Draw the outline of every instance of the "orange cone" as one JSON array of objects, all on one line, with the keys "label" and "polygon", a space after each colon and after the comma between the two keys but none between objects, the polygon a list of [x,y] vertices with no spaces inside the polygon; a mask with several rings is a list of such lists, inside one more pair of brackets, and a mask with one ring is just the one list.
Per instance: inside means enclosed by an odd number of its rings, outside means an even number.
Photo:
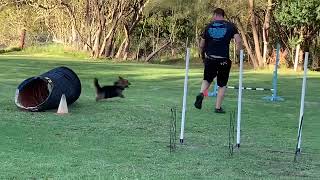
[{"label": "orange cone", "polygon": [[58,109],[57,114],[66,114],[68,113],[68,109],[66,99],[65,94],[62,94],[60,102]]}]

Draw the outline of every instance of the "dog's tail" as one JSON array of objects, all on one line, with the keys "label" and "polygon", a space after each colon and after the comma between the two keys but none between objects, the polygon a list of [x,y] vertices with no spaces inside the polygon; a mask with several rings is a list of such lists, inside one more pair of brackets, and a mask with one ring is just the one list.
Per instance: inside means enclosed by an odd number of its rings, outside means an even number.
[{"label": "dog's tail", "polygon": [[94,85],[97,92],[101,89],[100,84],[99,86],[98,79],[96,78],[94,78]]}]

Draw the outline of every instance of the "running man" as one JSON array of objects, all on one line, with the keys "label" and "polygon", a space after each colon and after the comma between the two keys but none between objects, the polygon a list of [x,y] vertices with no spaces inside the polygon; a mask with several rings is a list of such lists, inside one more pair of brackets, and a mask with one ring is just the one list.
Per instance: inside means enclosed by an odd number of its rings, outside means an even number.
[{"label": "running man", "polygon": [[203,92],[207,90],[215,77],[217,77],[217,83],[219,87],[216,101],[215,112],[218,113],[225,113],[221,106],[223,101],[227,83],[228,81],[232,62],[229,58],[229,47],[231,39],[234,38],[236,43],[237,51],[238,55],[242,47],[242,43],[241,38],[236,27],[233,23],[229,22],[224,19],[225,14],[224,9],[218,8],[213,11],[213,20],[205,29],[201,36],[200,47],[201,56],[204,62],[204,70],[203,79],[200,92],[196,99],[194,104],[196,108],[201,109],[204,96]]}]

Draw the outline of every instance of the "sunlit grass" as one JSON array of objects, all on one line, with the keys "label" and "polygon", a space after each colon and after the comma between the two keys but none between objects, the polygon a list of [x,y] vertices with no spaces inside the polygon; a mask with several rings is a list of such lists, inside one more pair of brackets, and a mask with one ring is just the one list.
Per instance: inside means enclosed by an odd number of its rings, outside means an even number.
[{"label": "sunlit grass", "polygon": [[[306,95],[305,117],[302,146],[302,155],[298,163],[293,163],[293,153],[295,148],[300,104],[302,73],[279,69],[279,95],[285,98],[284,102],[266,102],[261,98],[271,95],[271,92],[243,91],[243,102],[241,148],[231,158],[228,153],[228,141],[229,113],[237,108],[237,91],[228,90],[224,104],[228,114],[224,115],[213,113],[214,98],[206,98],[201,112],[193,107],[193,101],[199,91],[202,75],[202,64],[192,65],[190,70],[185,137],[185,145],[178,145],[175,153],[169,152],[169,132],[170,108],[176,106],[178,110],[177,137],[179,134],[184,75],[184,65],[157,65],[126,63],[96,62],[87,59],[14,56],[0,56],[0,66],[2,70],[0,74],[0,138],[0,179],[168,179],[320,179],[320,125],[318,116],[320,103],[319,88],[320,73],[309,71]],[[60,65],[68,66],[78,74],[82,84],[82,93],[77,102],[69,107],[70,114],[65,116],[57,116],[54,110],[38,113],[20,111],[14,104],[14,95],[16,87],[26,78],[38,75]],[[120,75],[128,79],[133,85],[123,93],[127,98],[95,103],[94,97],[93,78],[97,77],[103,85],[112,83]],[[244,76],[244,86],[272,87],[272,69],[257,71],[246,69]],[[234,64],[229,85],[238,85],[238,71]]]}]

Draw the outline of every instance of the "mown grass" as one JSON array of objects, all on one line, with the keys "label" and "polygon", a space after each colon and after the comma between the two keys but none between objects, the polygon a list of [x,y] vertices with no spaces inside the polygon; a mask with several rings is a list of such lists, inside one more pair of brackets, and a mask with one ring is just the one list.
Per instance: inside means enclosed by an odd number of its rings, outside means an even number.
[{"label": "mown grass", "polygon": [[[156,65],[125,63],[119,64],[66,58],[14,56],[0,56],[0,66],[2,70],[0,77],[0,138],[0,179],[168,179],[320,179],[320,125],[318,116],[320,103],[319,90],[320,73],[308,72],[308,77],[302,147],[302,155],[297,163],[293,162],[297,134],[302,74],[280,69],[279,82],[279,95],[285,98],[285,102],[266,102],[261,98],[271,94],[267,92],[244,91],[243,103],[241,148],[231,157],[228,153],[228,140],[229,114],[222,115],[213,113],[214,98],[206,98],[203,109],[199,111],[193,107],[194,99],[199,90],[202,74],[201,65],[192,65],[190,72],[185,139],[185,145],[178,145],[175,153],[169,153],[169,138],[170,108],[176,106],[178,110],[177,136],[179,134],[184,75],[184,65]],[[70,114],[63,116],[57,116],[54,110],[39,113],[25,112],[18,109],[14,103],[15,89],[24,79],[41,74],[53,68],[62,65],[68,66],[79,75],[82,85],[82,93],[77,102],[69,107]],[[124,92],[126,98],[100,102],[94,102],[93,78],[97,76],[102,84],[111,84],[119,75],[128,78],[133,85]],[[244,79],[244,86],[271,87],[272,72],[245,70]],[[223,106],[229,113],[237,108],[237,91],[229,90]],[[238,73],[235,67],[230,76],[230,85],[236,85],[238,81]]]}]

